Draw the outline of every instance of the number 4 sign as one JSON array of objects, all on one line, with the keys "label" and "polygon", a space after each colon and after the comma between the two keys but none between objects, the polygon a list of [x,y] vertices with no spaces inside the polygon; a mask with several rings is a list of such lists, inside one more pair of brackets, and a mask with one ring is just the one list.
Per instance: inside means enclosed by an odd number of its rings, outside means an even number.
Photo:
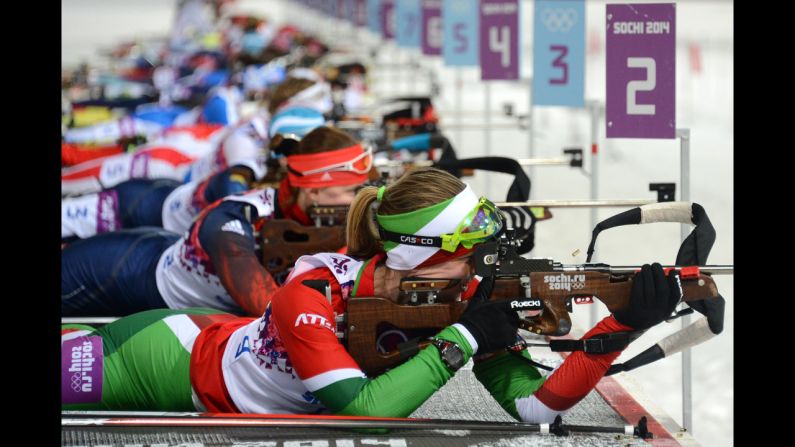
[{"label": "number 4 sign", "polygon": [[675,110],[675,5],[671,3],[661,4],[608,4],[606,9],[607,25],[606,50],[607,68],[606,104],[607,138],[676,138]]},{"label": "number 4 sign", "polygon": [[519,70],[520,66],[519,55],[519,0],[482,0],[480,6],[480,41],[479,45],[481,76],[481,80],[519,80]]}]

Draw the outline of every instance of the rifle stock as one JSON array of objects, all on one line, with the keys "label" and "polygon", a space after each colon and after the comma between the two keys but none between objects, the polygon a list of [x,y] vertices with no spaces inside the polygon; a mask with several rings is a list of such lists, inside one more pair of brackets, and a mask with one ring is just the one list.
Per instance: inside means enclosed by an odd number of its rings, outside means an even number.
[{"label": "rifle stock", "polygon": [[315,226],[307,226],[290,219],[275,219],[267,222],[261,227],[259,237],[259,244],[262,250],[261,261],[264,267],[274,276],[279,275],[294,265],[295,261],[303,255],[325,252],[335,252],[346,245],[345,234],[345,226],[349,205],[313,205],[307,211],[307,215],[313,222]]},{"label": "rifle stock", "polygon": [[378,297],[350,298],[346,312],[347,328],[347,349],[360,366],[369,376],[373,376],[399,364],[404,360],[399,351],[381,352],[377,349],[378,327],[381,323],[388,323],[402,330],[411,330],[426,329],[435,332],[456,321],[466,306],[465,302],[411,306],[395,304],[387,299]]},{"label": "rifle stock", "polygon": [[345,246],[345,227],[340,225],[324,227],[305,226],[293,220],[287,219],[276,219],[266,223],[260,230],[260,245],[262,253],[261,261],[264,267],[273,275],[279,274],[291,267],[300,256],[310,254],[322,252],[334,252]]}]

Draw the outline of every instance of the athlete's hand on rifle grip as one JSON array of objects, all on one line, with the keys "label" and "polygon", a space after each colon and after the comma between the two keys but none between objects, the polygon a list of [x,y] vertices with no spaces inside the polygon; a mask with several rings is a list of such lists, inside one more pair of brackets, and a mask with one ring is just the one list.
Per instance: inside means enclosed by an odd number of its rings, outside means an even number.
[{"label": "athlete's hand on rifle grip", "polygon": [[621,323],[638,330],[649,328],[668,318],[682,298],[682,289],[678,271],[673,270],[666,276],[659,262],[651,265],[647,264],[642,265],[641,271],[634,276],[633,281],[629,306],[614,312],[615,319]]},{"label": "athlete's hand on rifle grip", "polygon": [[486,277],[481,281],[458,322],[466,327],[475,339],[478,345],[477,353],[482,354],[497,351],[515,343],[520,320],[516,311],[512,310],[503,303],[490,301],[490,296],[494,287],[495,277]]}]

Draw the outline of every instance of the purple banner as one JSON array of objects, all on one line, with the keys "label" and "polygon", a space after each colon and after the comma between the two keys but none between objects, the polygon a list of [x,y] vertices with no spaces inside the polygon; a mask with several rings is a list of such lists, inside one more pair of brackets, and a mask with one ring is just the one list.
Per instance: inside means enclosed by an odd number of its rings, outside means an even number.
[{"label": "purple banner", "polygon": [[102,395],[103,371],[103,348],[101,336],[80,336],[73,339],[63,341],[61,345],[62,363],[61,367],[62,383],[61,387],[62,399],[62,404],[81,403],[96,403],[101,401]]},{"label": "purple banner", "polygon": [[387,39],[393,39],[395,35],[394,4],[396,0],[383,0],[381,4],[381,9],[380,13],[382,36]]},{"label": "purple banner", "polygon": [[518,0],[482,0],[480,4],[480,30],[479,49],[481,73],[481,80],[519,80],[520,63],[519,58],[519,5]]},{"label": "purple banner", "polygon": [[675,5],[671,3],[659,4],[631,4],[607,5],[606,68],[606,104],[607,138],[676,138],[675,106]]},{"label": "purple banner", "polygon": [[441,12],[442,0],[422,0],[421,25],[421,43],[423,55],[441,55],[442,41],[443,32]]},{"label": "purple banner", "polygon": [[354,0],[354,22],[356,26],[363,27],[367,27],[367,4],[366,0]]}]

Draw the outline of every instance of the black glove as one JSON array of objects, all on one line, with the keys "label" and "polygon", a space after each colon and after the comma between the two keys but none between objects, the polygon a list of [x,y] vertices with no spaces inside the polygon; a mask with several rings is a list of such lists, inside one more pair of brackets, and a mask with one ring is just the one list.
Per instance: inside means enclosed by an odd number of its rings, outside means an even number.
[{"label": "black glove", "polygon": [[669,317],[682,298],[682,289],[679,277],[679,272],[673,270],[666,276],[659,262],[651,265],[644,264],[639,273],[634,275],[629,306],[614,312],[615,319],[621,323],[638,330],[647,329],[659,323]]},{"label": "black glove", "polygon": [[534,234],[536,217],[525,207],[501,207],[499,208],[504,220],[504,227],[514,229],[515,236],[520,242],[518,249],[518,254],[523,254],[529,252],[534,246]]},{"label": "black glove", "polygon": [[466,327],[475,339],[478,345],[477,353],[482,354],[497,351],[515,343],[520,319],[515,310],[511,310],[506,301],[496,302],[489,300],[495,281],[494,277],[485,277],[480,283],[475,293],[469,301],[468,305],[458,322]]}]

